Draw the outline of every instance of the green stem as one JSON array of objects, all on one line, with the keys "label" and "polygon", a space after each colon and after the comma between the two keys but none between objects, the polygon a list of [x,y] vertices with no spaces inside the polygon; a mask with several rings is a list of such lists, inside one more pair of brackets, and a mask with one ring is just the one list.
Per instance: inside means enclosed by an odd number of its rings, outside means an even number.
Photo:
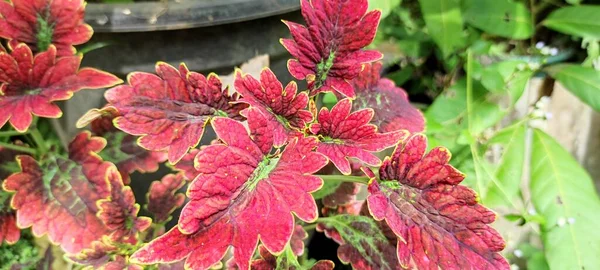
[{"label": "green stem", "polygon": [[306,231],[312,230],[316,228],[317,224],[318,223],[313,223],[315,224],[308,224],[303,226],[303,229]]},{"label": "green stem", "polygon": [[31,129],[30,134],[33,140],[40,151],[41,153],[39,154],[43,154],[47,152],[48,151],[48,147],[42,135],[39,131],[35,125],[34,128]]},{"label": "green stem", "polygon": [[359,183],[367,185],[369,183],[370,179],[369,177],[363,176],[356,176],[336,175],[315,175],[318,177],[322,178],[325,182],[329,181],[350,182]]},{"label": "green stem", "polygon": [[13,144],[0,142],[0,148],[4,148],[9,149],[34,155],[36,154],[36,150],[32,148],[21,146],[15,145]]},{"label": "green stem", "polygon": [[9,137],[23,135],[27,134],[29,132],[23,132],[23,133],[16,131],[3,131],[5,132],[0,132],[0,137]]}]

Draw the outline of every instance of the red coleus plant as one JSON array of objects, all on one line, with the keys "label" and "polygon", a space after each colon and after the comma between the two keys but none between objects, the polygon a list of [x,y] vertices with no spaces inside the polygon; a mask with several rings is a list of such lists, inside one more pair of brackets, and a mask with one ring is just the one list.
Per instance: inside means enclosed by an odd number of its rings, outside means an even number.
[{"label": "red coleus plant", "polygon": [[[34,236],[48,235],[50,242],[60,245],[69,260],[87,267],[109,269],[142,269],[146,264],[159,269],[206,269],[225,265],[232,269],[333,269],[333,261],[309,259],[305,247],[309,229],[322,232],[339,244],[338,260],[357,269],[508,269],[508,264],[498,253],[505,247],[501,236],[489,226],[495,215],[478,203],[472,190],[459,185],[465,176],[448,164],[450,153],[439,147],[425,154],[424,117],[409,103],[406,93],[381,75],[382,63],[371,63],[383,57],[380,52],[363,49],[373,40],[380,17],[379,11],[367,12],[367,0],[301,0],[301,8],[307,26],[285,21],[292,37],[281,41],[293,57],[287,64],[293,77],[307,81],[308,89],[299,88],[295,81],[284,86],[268,67],[256,78],[236,70],[233,90],[223,85],[215,73],[207,76],[189,70],[183,63],[177,68],[159,61],[155,73],[136,72],[129,74],[127,82],[106,91],[107,106],[92,110],[81,118],[78,128],[91,124],[91,132],[80,132],[65,150],[58,144],[49,147],[40,133],[36,116],[58,118],[62,111],[52,102],[67,99],[80,89],[110,87],[121,82],[117,77],[94,69],[78,69],[82,55],[75,55],[71,46],[87,41],[92,31],[82,20],[84,4],[80,1],[44,0],[0,1],[0,36],[10,40],[10,52],[0,51],[0,159],[16,166],[0,166],[3,190],[0,194],[0,240],[11,244],[19,239],[19,229],[31,228]],[[131,173],[156,172],[167,159],[175,173],[165,173],[150,184],[143,208],[152,219],[140,215],[140,206],[135,200],[138,190],[129,186],[139,181]],[[333,91],[341,100],[329,109],[320,105],[321,92]],[[216,132],[216,139],[198,146],[207,128]],[[381,152],[395,145],[397,150],[388,158]],[[378,176],[364,166],[379,167]],[[4,140],[1,134],[15,134]]]},{"label": "red coleus plant", "polygon": [[26,43],[35,51],[46,51],[51,44],[57,48],[58,55],[63,56],[74,55],[76,51],[73,45],[78,45],[86,42],[91,38],[93,31],[91,27],[83,21],[85,4],[84,0],[13,0],[9,2],[0,1],[0,37],[10,40],[10,46],[15,47],[21,42]]}]

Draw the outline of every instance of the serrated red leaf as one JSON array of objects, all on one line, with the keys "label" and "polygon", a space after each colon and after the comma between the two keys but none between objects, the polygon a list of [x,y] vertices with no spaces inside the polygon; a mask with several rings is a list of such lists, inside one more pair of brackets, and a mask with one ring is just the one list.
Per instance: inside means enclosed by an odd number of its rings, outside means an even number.
[{"label": "serrated red leaf", "polygon": [[[4,126],[8,121],[17,131],[24,132],[28,129],[32,121],[32,115],[50,118],[59,118],[62,114],[60,108],[52,101],[67,100],[76,92],[85,88],[98,88],[109,87],[122,82],[115,76],[95,69],[87,68],[79,69],[82,56],[74,56],[56,57],[56,48],[51,45],[47,51],[33,55],[30,48],[22,43],[15,46],[10,54],[0,51],[0,127]],[[3,0],[0,5],[7,5]]]},{"label": "serrated red leaf", "polygon": [[120,115],[115,108],[110,107],[106,107],[102,109],[93,109],[87,112],[78,122],[78,126],[83,127],[90,121],[90,128],[94,135],[104,137],[107,141],[107,146],[99,153],[104,160],[111,162],[116,165],[125,184],[130,183],[130,174],[136,171],[143,173],[154,172],[158,170],[160,164],[167,160],[167,153],[156,151],[150,151],[143,148],[137,144],[136,137],[123,132],[117,129],[113,123],[113,119]]},{"label": "serrated red leaf", "polygon": [[354,269],[376,270],[381,269],[389,269],[387,270],[401,269],[396,254],[395,237],[391,240],[386,236],[377,223],[369,217],[364,216],[348,215],[343,214],[330,217],[324,218],[324,222],[318,224],[317,230],[325,233],[326,236],[337,242],[340,246],[337,251],[339,259],[345,264],[351,264]]},{"label": "serrated red leaf", "polygon": [[[58,54],[68,56],[73,55],[76,51],[73,45],[78,45],[86,42],[91,38],[93,31],[91,27],[84,22],[85,2],[81,0],[11,0],[10,2],[0,1],[0,37],[11,40],[10,44],[13,45],[22,42],[26,43],[37,50],[37,46],[40,41],[38,37],[46,37],[50,43],[54,44],[58,50]],[[42,33],[40,25],[43,23],[49,27],[49,32]]]},{"label": "serrated red leaf", "polygon": [[358,183],[348,182],[344,182],[338,186],[334,192],[323,197],[322,201],[324,206],[330,208],[336,208],[339,206],[344,206],[352,203],[356,201],[356,196],[359,192],[361,187]]},{"label": "serrated red leaf", "polygon": [[285,21],[292,35],[292,39],[282,39],[281,42],[294,58],[288,61],[288,68],[293,77],[300,79],[308,79],[311,96],[323,91],[334,91],[349,97],[354,97],[354,91],[349,81],[356,77],[360,71],[362,63],[372,62],[382,58],[382,54],[376,51],[362,49],[372,42],[375,36],[380,17],[380,11],[367,12],[368,0],[301,0],[301,6],[302,14],[306,22],[306,26]]},{"label": "serrated red leaf", "polygon": [[174,169],[184,173],[185,177],[188,181],[191,181],[195,179],[199,173],[194,166],[194,160],[200,150],[198,149],[191,149],[182,159],[173,166]]},{"label": "serrated red leaf", "polygon": [[90,246],[90,247],[82,250],[76,254],[69,255],[66,257],[70,260],[82,265],[93,267],[94,269],[98,269],[102,267],[108,263],[111,259],[111,255],[117,253],[118,248],[112,245],[106,243],[105,239],[94,241]]},{"label": "serrated red leaf", "polygon": [[110,183],[117,180],[121,181],[120,177],[113,165],[107,162],[103,162],[96,153],[104,147],[105,142],[102,138],[91,137],[89,133],[83,131],[69,144],[69,160],[50,153],[38,163],[30,156],[17,156],[22,171],[9,176],[3,183],[4,189],[10,192],[15,192],[10,205],[17,210],[17,225],[22,228],[32,227],[32,231],[35,236],[41,236],[47,233],[52,243],[58,243],[67,253],[76,253],[91,246],[92,242],[110,233],[96,215],[98,208],[96,204],[98,200],[108,198],[111,190]]},{"label": "serrated red leaf", "polygon": [[290,133],[298,133],[298,130],[303,130],[306,126],[313,118],[312,114],[306,109],[310,97],[305,93],[297,93],[297,86],[295,82],[290,82],[284,89],[282,85],[271,70],[267,68],[260,73],[260,82],[250,75],[242,75],[241,71],[236,71],[235,88],[242,96],[239,102],[244,102],[257,109],[266,117],[265,125],[272,130],[275,146],[282,146],[287,140]]},{"label": "serrated red leaf", "polygon": [[385,220],[398,238],[397,254],[403,268],[435,269],[510,269],[508,263],[499,253],[505,246],[504,240],[489,224],[495,220],[495,214],[478,203],[475,193],[467,187],[458,185],[464,179],[464,175],[449,164],[450,154],[445,148],[436,148],[425,154],[427,143],[424,135],[414,135],[404,143],[398,146],[391,158],[387,157],[379,171],[380,181],[372,180],[369,189],[368,205],[371,213],[377,220]]},{"label": "serrated red leaf", "polygon": [[129,186],[124,186],[120,176],[116,171],[112,170],[108,172],[113,175],[108,177],[111,188],[111,196],[105,199],[102,199],[97,202],[98,208],[97,216],[104,224],[110,232],[110,240],[117,242],[125,242],[133,244],[137,242],[138,233],[144,231],[151,225],[152,221],[149,217],[137,217],[140,206],[135,203],[135,197],[132,190]]},{"label": "serrated red leaf", "polygon": [[0,209],[0,246],[4,241],[9,244],[13,244],[17,242],[20,238],[20,229],[16,225],[16,220],[15,213],[11,211],[3,212],[4,210]]},{"label": "serrated red leaf", "polygon": [[122,116],[115,119],[118,128],[130,134],[142,136],[138,142],[140,146],[153,151],[168,151],[168,160],[172,163],[179,161],[188,151],[199,143],[204,131],[205,126],[212,117],[219,115],[226,115],[232,118],[241,119],[239,112],[245,108],[246,104],[230,104],[238,99],[238,94],[229,95],[227,88],[223,89],[220,80],[215,74],[211,74],[207,77],[195,72],[190,72],[184,64],[180,65],[179,70],[163,62],[156,64],[156,75],[148,73],[139,72],[128,74],[128,85],[124,85],[113,88],[106,92],[105,96],[109,103],[117,109]]},{"label": "serrated red leaf", "polygon": [[375,114],[371,122],[378,127],[381,132],[389,132],[404,129],[412,133],[424,131],[425,125],[425,120],[423,114],[416,108],[410,104],[407,93],[401,88],[397,87],[393,81],[386,78],[381,78],[382,62],[377,62],[372,64],[365,64],[362,71],[359,74],[352,82],[354,88],[356,92],[356,98],[353,103],[353,109],[357,110],[369,108],[373,109]]},{"label": "serrated red leaf", "polygon": [[169,220],[172,212],[183,205],[185,199],[185,195],[176,192],[185,184],[184,178],[182,174],[167,174],[159,181],[154,181],[151,185],[147,197],[147,210],[153,214],[155,223],[163,223]]},{"label": "serrated red leaf", "polygon": [[[186,267],[197,269],[206,269],[218,263],[230,246],[234,246],[234,257],[240,269],[247,269],[260,238],[261,242],[271,251],[277,253],[282,251],[292,236],[294,225],[293,211],[302,221],[311,222],[317,218],[316,204],[310,193],[320,188],[323,180],[312,175],[328,163],[323,155],[312,151],[317,143],[316,138],[293,138],[288,144],[283,152],[270,155],[265,146],[256,142],[266,143],[270,140],[252,139],[262,136],[271,137],[267,134],[250,132],[239,122],[225,118],[217,118],[212,121],[213,128],[222,143],[203,147],[196,158],[197,170],[201,173],[190,185],[188,189],[189,202],[182,211],[178,226],[152,242],[134,254],[132,258],[142,263],[170,262],[180,260],[187,257]],[[249,123],[254,122],[253,116],[249,115]]]},{"label": "serrated red leaf", "polygon": [[378,152],[395,145],[402,140],[408,135],[406,131],[397,131],[386,133],[377,133],[377,127],[369,123],[373,116],[373,110],[369,109],[365,109],[357,111],[351,113],[352,103],[349,99],[343,99],[336,104],[330,111],[324,106],[319,113],[317,123],[311,124],[310,131],[314,134],[319,136],[320,142],[318,146],[317,151],[328,157],[331,161],[343,174],[347,175],[351,173],[351,169],[348,158],[355,158],[371,166],[380,166],[381,160],[372,152]]}]

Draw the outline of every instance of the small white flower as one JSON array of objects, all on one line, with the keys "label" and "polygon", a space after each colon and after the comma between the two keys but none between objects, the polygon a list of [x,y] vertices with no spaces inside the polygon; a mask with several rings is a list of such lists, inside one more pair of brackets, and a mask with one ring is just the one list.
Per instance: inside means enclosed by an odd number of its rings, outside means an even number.
[{"label": "small white flower", "polygon": [[536,46],[537,49],[541,49],[545,47],[545,43],[542,41],[538,41],[540,42],[537,42],[535,46]]},{"label": "small white flower", "polygon": [[576,220],[574,219],[576,218],[570,217],[567,219],[567,223],[570,224],[574,224]]},{"label": "small white flower", "polygon": [[530,208],[528,211],[528,214],[532,215],[536,215],[537,213],[535,209],[534,208]]},{"label": "small white flower", "polygon": [[529,69],[534,70],[536,70],[540,68],[540,64],[538,63],[533,63],[532,62],[528,63],[528,65]]},{"label": "small white flower", "polygon": [[549,47],[545,47],[540,50],[540,51],[542,55],[550,55],[550,53],[551,49]]},{"label": "small white flower", "polygon": [[515,249],[517,250],[514,250],[513,254],[514,252],[514,254],[517,258],[521,258],[523,256],[523,252],[519,249]]},{"label": "small white flower", "polygon": [[558,48],[552,47],[554,48],[551,48],[549,52],[551,54],[549,55],[556,56],[559,52]]},{"label": "small white flower", "polygon": [[553,114],[550,112],[546,112],[545,117],[546,120],[549,120],[553,118]]},{"label": "small white flower", "polygon": [[557,225],[558,227],[562,227],[566,225],[567,220],[563,217],[560,217],[557,221]]},{"label": "small white flower", "polygon": [[518,265],[514,264],[511,264],[510,267],[511,270],[519,270],[520,269]]},{"label": "small white flower", "polygon": [[517,69],[518,71],[522,71],[526,69],[527,67],[527,65],[523,63],[517,65]]}]

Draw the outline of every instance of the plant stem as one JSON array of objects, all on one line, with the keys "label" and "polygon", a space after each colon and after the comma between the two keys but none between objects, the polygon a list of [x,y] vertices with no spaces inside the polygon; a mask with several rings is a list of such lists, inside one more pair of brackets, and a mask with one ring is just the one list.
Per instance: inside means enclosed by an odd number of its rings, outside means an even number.
[{"label": "plant stem", "polygon": [[315,175],[323,179],[324,182],[331,181],[350,182],[359,183],[367,185],[369,183],[370,179],[369,177],[363,176],[356,176],[336,175]]},{"label": "plant stem", "polygon": [[29,132],[20,133],[22,132],[14,131],[2,131],[4,132],[0,132],[0,137],[10,137],[14,136],[23,135],[27,134]]},{"label": "plant stem", "polygon": [[47,152],[48,151],[48,147],[43,137],[37,128],[37,126],[33,126],[35,127],[31,129],[30,134],[33,140],[40,151],[41,153],[39,154],[43,154]]},{"label": "plant stem", "polygon": [[0,142],[0,148],[4,148],[21,152],[27,153],[33,155],[34,155],[38,152],[35,149],[27,147],[15,145],[13,144]]},{"label": "plant stem", "polygon": [[308,224],[304,226],[303,227],[304,230],[307,231],[315,229],[317,225],[317,223],[312,223],[314,224]]}]

